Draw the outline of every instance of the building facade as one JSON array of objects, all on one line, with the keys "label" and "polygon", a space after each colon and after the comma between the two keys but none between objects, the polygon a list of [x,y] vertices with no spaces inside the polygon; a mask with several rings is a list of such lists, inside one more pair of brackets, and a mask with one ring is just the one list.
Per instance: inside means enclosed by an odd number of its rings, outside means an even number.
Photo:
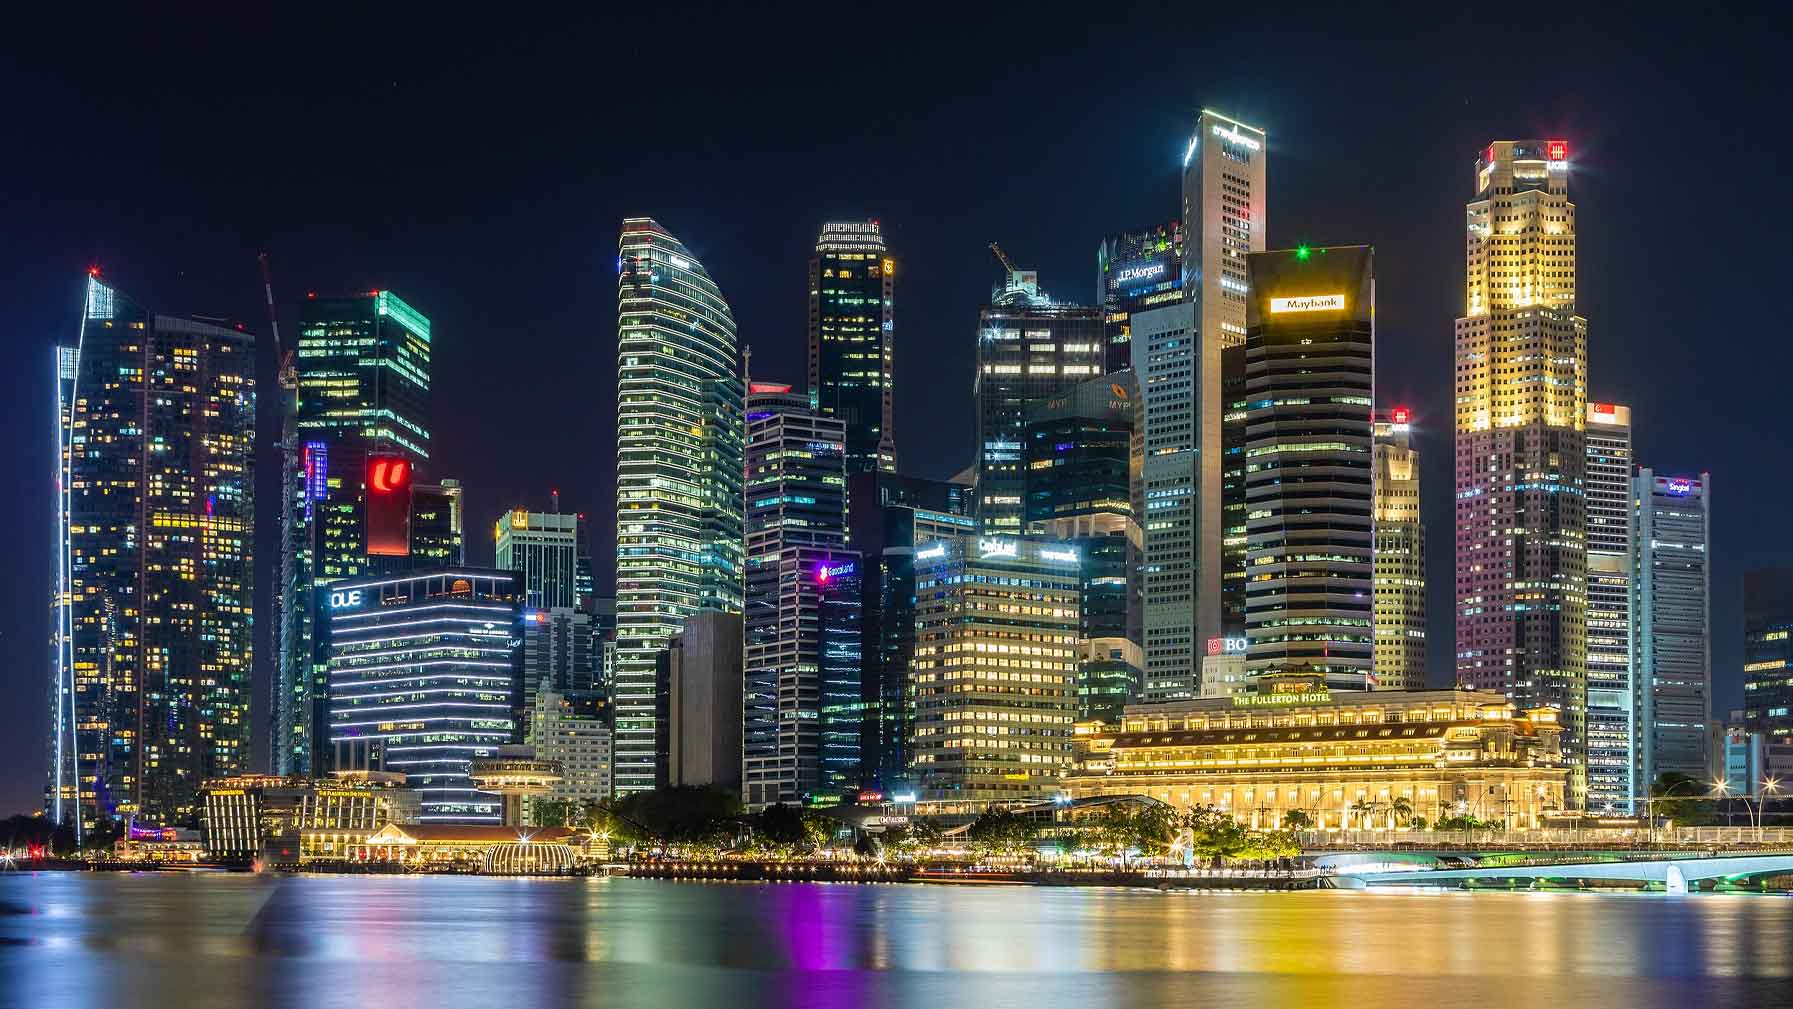
[{"label": "building facade", "polygon": [[526,605],[536,609],[583,607],[581,571],[589,578],[590,554],[583,515],[533,512],[517,507],[501,515],[494,526],[496,568],[520,572],[526,594]]},{"label": "building facade", "polygon": [[1023,529],[1026,477],[1023,441],[1027,407],[1031,402],[1052,396],[1071,385],[1102,375],[1105,361],[1103,311],[1055,302],[1039,289],[1036,273],[1012,269],[992,293],[992,303],[981,309],[974,394],[979,454],[975,482],[976,513],[983,533],[1017,536]]},{"label": "building facade", "polygon": [[1750,731],[1765,734],[1771,743],[1793,743],[1793,566],[1749,570],[1744,577],[1744,638],[1743,661],[1745,707],[1742,720]]},{"label": "building facade", "polygon": [[1181,271],[1184,252],[1181,222],[1175,219],[1149,228],[1116,233],[1105,237],[1097,249],[1097,303],[1103,308],[1105,331],[1105,374],[1132,368],[1131,314],[1183,301]]},{"label": "building facade", "polygon": [[243,774],[206,780],[201,788],[202,808],[201,823],[207,854],[214,859],[247,861],[261,855],[270,865],[299,862],[297,834],[302,830],[375,831],[390,823],[415,824],[422,812],[418,794],[405,786],[405,776],[388,772],[356,772],[322,779],[254,774]]},{"label": "building facade", "polygon": [[659,787],[712,786],[740,794],[744,763],[743,730],[744,723],[743,622],[741,614],[711,610],[692,614],[662,653],[659,670],[661,681],[657,699],[661,706],[659,749]]},{"label": "building facade", "polygon": [[616,576],[617,624],[614,680],[616,787],[622,793],[653,788],[655,773],[655,658],[689,615],[705,608],[741,612],[744,592],[743,519],[744,388],[740,377],[734,316],[708,272],[681,242],[650,218],[626,219],[620,239],[618,305],[617,548]]},{"label": "building facade", "polygon": [[526,742],[533,747],[537,758],[558,765],[561,775],[546,794],[546,799],[591,804],[609,800],[613,793],[611,768],[612,750],[611,712],[608,699],[598,692],[588,689],[561,690],[543,689],[535,694]]},{"label": "building facade", "polygon": [[1296,249],[1252,254],[1246,258],[1251,287],[1247,344],[1246,493],[1248,513],[1246,624],[1248,674],[1258,675],[1301,667],[1321,672],[1334,687],[1366,687],[1374,662],[1374,257],[1369,246]]},{"label": "building facade", "polygon": [[520,741],[515,717],[521,701],[522,594],[514,572],[466,567],[343,580],[332,585],[325,596],[329,657],[330,724],[333,766],[340,770],[383,770],[403,773],[422,801],[422,822],[499,824],[502,816],[500,796],[475,790],[469,771],[474,759],[497,756],[499,747]]},{"label": "building facade", "polygon": [[57,821],[90,830],[100,818],[134,816],[146,824],[186,824],[198,818],[201,781],[246,770],[250,762],[254,529],[255,341],[247,332],[196,319],[157,314],[100,279],[94,272],[87,279],[85,307],[75,345],[58,349],[55,634],[47,809]]},{"label": "building facade", "polygon": [[1574,205],[1569,200],[1568,143],[1560,140],[1494,141],[1475,163],[1475,195],[1466,209],[1467,271],[1464,314],[1455,326],[1457,680],[1463,685],[1502,692],[1523,708],[1552,707],[1561,712],[1562,743],[1572,776],[1572,803],[1582,805],[1586,796],[1587,604],[1585,484],[1586,320],[1577,313]]},{"label": "building facade", "polygon": [[1564,809],[1566,776],[1553,709],[1518,710],[1500,693],[1462,689],[1406,691],[1328,692],[1318,677],[1274,676],[1257,681],[1257,691],[1233,696],[1130,708],[1121,727],[1080,726],[1078,767],[1063,782],[1072,798],[1129,794],[1146,795],[1180,808],[1211,805],[1256,829],[1279,829],[1290,812],[1302,811],[1317,829],[1392,829],[1400,824],[1395,805],[1398,799],[1430,823],[1465,815],[1518,828],[1534,828]]},{"label": "building facade", "polygon": [[1140,474],[1134,488],[1134,510],[1141,533],[1139,584],[1144,675],[1141,698],[1147,702],[1189,699],[1200,696],[1200,532],[1198,395],[1200,354],[1193,305],[1189,302],[1132,314],[1131,343],[1140,395],[1138,430]]},{"label": "building facade", "polygon": [[809,268],[809,393],[820,416],[840,421],[846,432],[846,472],[896,469],[894,430],[894,259],[884,243],[879,221],[831,222],[823,224]]},{"label": "building facade", "polygon": [[1039,798],[1051,792],[1070,761],[1078,669],[1079,557],[1060,545],[1003,537],[982,536],[935,541],[916,550],[916,636],[913,676],[915,699],[914,769],[920,801],[966,808],[989,802]]},{"label": "building facade", "polygon": [[1648,794],[1648,782],[1638,782],[1637,701],[1633,678],[1634,648],[1633,606],[1634,548],[1633,457],[1630,408],[1621,404],[1589,403],[1585,419],[1586,453],[1585,487],[1587,535],[1587,809],[1631,810],[1636,797]]},{"label": "building facade", "polygon": [[1636,633],[1639,787],[1646,787],[1667,773],[1684,774],[1701,781],[1709,779],[1708,724],[1711,718],[1710,475],[1661,476],[1644,466],[1634,476],[1636,553],[1634,580]]},{"label": "building facade", "polygon": [[1427,644],[1424,528],[1421,517],[1419,456],[1411,446],[1411,411],[1398,406],[1375,425],[1374,488],[1374,603],[1375,639],[1372,686],[1376,689],[1419,689],[1426,685]]}]

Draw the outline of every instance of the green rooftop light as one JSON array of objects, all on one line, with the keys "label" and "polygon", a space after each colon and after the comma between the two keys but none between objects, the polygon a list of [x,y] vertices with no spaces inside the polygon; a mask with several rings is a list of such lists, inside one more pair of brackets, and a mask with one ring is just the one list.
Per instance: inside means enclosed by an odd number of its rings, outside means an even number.
[{"label": "green rooftop light", "polygon": [[1307,261],[1311,255],[1311,251],[1308,245],[1303,244],[1297,248],[1296,253],[1298,261]]}]

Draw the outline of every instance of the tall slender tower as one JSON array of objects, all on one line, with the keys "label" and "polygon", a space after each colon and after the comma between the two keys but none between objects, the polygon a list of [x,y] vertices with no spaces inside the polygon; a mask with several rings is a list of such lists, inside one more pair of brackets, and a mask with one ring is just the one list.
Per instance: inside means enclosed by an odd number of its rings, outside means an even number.
[{"label": "tall slender tower", "polygon": [[1678,773],[1704,781],[1708,764],[1707,722],[1711,718],[1710,473],[1693,476],[1661,476],[1645,466],[1634,477],[1636,551],[1633,586],[1636,642],[1638,782],[1645,789],[1666,773]]},{"label": "tall slender tower", "polygon": [[1568,199],[1568,143],[1562,140],[1495,141],[1482,152],[1475,165],[1475,196],[1466,206],[1467,269],[1465,314],[1455,324],[1457,677],[1461,685],[1504,692],[1522,707],[1551,707],[1560,711],[1565,758],[1571,768],[1570,803],[1579,808],[1586,796],[1587,603],[1585,487],[1586,323],[1576,307],[1574,206]]},{"label": "tall slender tower", "polygon": [[53,738],[61,746],[52,779],[58,813],[66,820],[74,809],[87,828],[102,816],[137,815],[152,823],[183,823],[198,814],[197,791],[203,778],[239,773],[249,767],[253,543],[254,337],[210,321],[157,314],[91,275],[77,352],[58,355],[61,443],[66,455],[58,642],[60,716]]},{"label": "tall slender tower", "polygon": [[842,420],[846,427],[846,469],[849,474],[871,470],[896,471],[893,404],[894,321],[893,308],[895,261],[886,248],[878,221],[824,223],[809,265],[809,392],[820,416]]},{"label": "tall slender tower", "polygon": [[704,267],[678,239],[651,218],[625,219],[619,240],[618,353],[616,635],[614,682],[616,789],[623,793],[655,787],[656,656],[688,615],[705,608],[740,613],[743,605],[743,496],[744,398],[733,313]]},{"label": "tall slender tower", "polygon": [[1633,458],[1630,407],[1621,404],[1589,403],[1586,416],[1587,628],[1588,709],[1587,714],[1588,809],[1631,810],[1635,797],[1649,792],[1637,782],[1636,719],[1637,710],[1634,676],[1633,582],[1634,550]]},{"label": "tall slender tower", "polygon": [[1180,273],[1186,305],[1135,312],[1131,319],[1132,362],[1141,386],[1144,421],[1143,501],[1144,553],[1142,564],[1146,701],[1200,697],[1200,660],[1204,642],[1225,633],[1222,608],[1224,350],[1244,346],[1249,285],[1245,256],[1265,249],[1266,131],[1205,108],[1199,114],[1184,158],[1182,184],[1182,258]]},{"label": "tall slender tower", "polygon": [[1418,452],[1411,448],[1411,413],[1406,407],[1397,407],[1375,425],[1374,514],[1375,645],[1373,689],[1423,689],[1426,685],[1427,648],[1425,564]]}]

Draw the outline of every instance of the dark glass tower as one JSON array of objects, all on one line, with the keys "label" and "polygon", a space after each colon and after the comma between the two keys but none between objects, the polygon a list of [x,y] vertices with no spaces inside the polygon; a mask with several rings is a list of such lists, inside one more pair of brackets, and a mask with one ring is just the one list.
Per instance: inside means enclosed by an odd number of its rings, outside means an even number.
[{"label": "dark glass tower", "polygon": [[89,277],[81,331],[74,347],[59,354],[59,446],[64,457],[58,527],[57,656],[51,779],[51,810],[64,822],[77,815],[84,830],[102,816],[134,815],[151,824],[196,824],[201,780],[249,770],[254,518],[255,338],[211,321],[156,314],[93,276]]},{"label": "dark glass tower", "polygon": [[820,416],[841,420],[846,429],[846,472],[896,469],[893,417],[893,299],[895,262],[886,248],[878,221],[824,223],[809,270],[809,391]]},{"label": "dark glass tower", "polygon": [[1766,733],[1774,743],[1793,743],[1793,566],[1750,570],[1744,577],[1744,718],[1749,731]]},{"label": "dark glass tower", "polygon": [[1184,251],[1181,221],[1174,220],[1153,227],[1109,235],[1098,247],[1098,300],[1104,311],[1106,371],[1110,373],[1132,368],[1131,313],[1174,304],[1182,300],[1181,263]]}]

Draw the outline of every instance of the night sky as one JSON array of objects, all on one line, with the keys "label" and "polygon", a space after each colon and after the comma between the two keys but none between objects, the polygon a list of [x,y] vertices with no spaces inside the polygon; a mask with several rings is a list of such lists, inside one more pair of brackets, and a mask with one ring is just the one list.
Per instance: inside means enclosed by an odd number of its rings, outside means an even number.
[{"label": "night sky", "polygon": [[[284,333],[291,337],[303,293],[391,288],[434,321],[434,475],[468,486],[469,562],[491,563],[490,522],[512,503],[546,508],[551,489],[594,519],[600,586],[608,586],[613,532],[616,240],[622,217],[655,216],[704,262],[733,307],[758,378],[805,381],[807,258],[822,220],[878,217],[897,258],[896,440],[903,470],[943,478],[972,460],[971,384],[976,313],[999,269],[985,245],[995,239],[1058,298],[1093,301],[1099,237],[1176,216],[1179,162],[1197,108],[1205,105],[1268,129],[1270,246],[1372,243],[1378,251],[1378,401],[1415,408],[1431,579],[1431,681],[1451,679],[1451,323],[1463,306],[1463,218],[1476,152],[1490,140],[1565,136],[1573,149],[1581,312],[1589,319],[1590,398],[1632,404],[1638,460],[1663,472],[1713,471],[1715,710],[1740,705],[1740,580],[1746,566],[1793,560],[1782,513],[1792,496],[1784,388],[1793,358],[1782,300],[1788,213],[1784,24],[1733,19],[1549,23],[1553,6],[1575,18],[1600,11],[1572,3],[1517,11],[1507,26],[1381,11],[1367,18],[1278,6],[1276,21],[1211,14],[1214,5],[1179,4],[1131,13],[1085,4],[984,19],[986,7],[879,7],[881,14],[651,9],[630,20],[555,25],[430,11],[266,20],[267,4],[191,21],[65,8],[67,20],[9,24],[0,74],[0,314],[15,346],[1,399],[12,490],[0,495],[0,522],[17,544],[0,584],[0,815],[41,804],[48,672],[53,391],[50,346],[75,335],[86,266],[158,311],[235,317],[266,336],[256,253],[271,253]],[[258,637],[272,619],[265,587],[276,520],[264,453]],[[262,446],[277,437],[271,344],[264,340]],[[268,653],[258,653],[256,754],[263,757]]]}]

